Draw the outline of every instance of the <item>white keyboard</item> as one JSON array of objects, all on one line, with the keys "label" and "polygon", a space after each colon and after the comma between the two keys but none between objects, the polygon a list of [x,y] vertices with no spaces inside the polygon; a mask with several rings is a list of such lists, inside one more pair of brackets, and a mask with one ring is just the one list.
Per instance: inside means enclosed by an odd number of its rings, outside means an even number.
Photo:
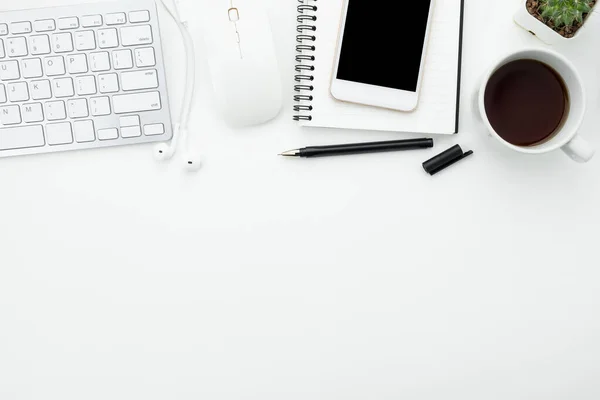
[{"label": "white keyboard", "polygon": [[172,130],[156,6],[155,0],[122,0],[124,1],[6,12],[0,12],[0,157],[168,140],[172,135]]}]

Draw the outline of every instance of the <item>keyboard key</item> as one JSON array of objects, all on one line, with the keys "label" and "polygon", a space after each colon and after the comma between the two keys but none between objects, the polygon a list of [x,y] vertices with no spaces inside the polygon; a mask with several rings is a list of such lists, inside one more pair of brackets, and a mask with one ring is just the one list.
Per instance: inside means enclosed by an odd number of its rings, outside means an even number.
[{"label": "keyboard key", "polygon": [[149,124],[144,126],[144,134],[147,136],[161,135],[165,133],[164,126],[163,124]]},{"label": "keyboard key", "polygon": [[69,144],[73,142],[72,128],[70,122],[65,122],[61,123],[47,124],[46,127],[46,133],[47,141],[49,145],[58,145]]},{"label": "keyboard key", "polygon": [[83,16],[81,19],[81,26],[85,28],[102,26],[103,22],[102,23],[103,20],[101,15],[91,15],[87,16]]},{"label": "keyboard key", "polygon": [[87,73],[88,71],[87,59],[85,54],[74,54],[66,57],[68,73],[72,74]]},{"label": "keyboard key", "polygon": [[89,116],[88,110],[87,99],[73,99],[68,101],[67,100],[67,105],[69,118],[75,119],[78,118],[84,118]]},{"label": "keyboard key", "polygon": [[133,113],[157,110],[161,109],[161,101],[159,92],[155,91],[153,92],[117,95],[113,96],[113,103],[114,113],[118,114]]},{"label": "keyboard key", "polygon": [[[7,102],[7,98],[5,88],[6,87],[2,84],[0,84],[0,104],[5,103]],[[1,122],[1,118],[0,116],[0,120]]]},{"label": "keyboard key", "polygon": [[114,28],[110,28],[106,29],[102,29],[97,31],[98,37],[98,47],[102,49],[111,48],[117,47],[119,44],[117,34],[117,30]]},{"label": "keyboard key", "polygon": [[126,23],[126,17],[125,13],[110,13],[112,14],[107,14],[105,18],[106,25],[121,25]]},{"label": "keyboard key", "polygon": [[129,20],[131,23],[135,23],[146,22],[150,21],[150,15],[149,11],[145,10],[141,10],[143,11],[135,11],[129,12]]},{"label": "keyboard key", "polygon": [[0,23],[0,36],[3,36],[8,35],[8,25],[5,23]]},{"label": "keyboard key", "polygon": [[75,29],[79,28],[79,21],[77,17],[67,17],[65,18],[59,18],[58,21],[58,28],[61,30]]},{"label": "keyboard key", "polygon": [[121,40],[123,46],[130,46],[147,45],[152,43],[153,41],[152,33],[150,25],[141,25],[139,26],[125,27],[121,28]]},{"label": "keyboard key", "polygon": [[95,37],[93,31],[81,31],[75,33],[75,46],[76,50],[81,51],[94,50],[96,47]]},{"label": "keyboard key", "polygon": [[41,122],[44,120],[43,109],[41,103],[29,103],[31,104],[26,104],[22,106],[23,121],[26,123]]},{"label": "keyboard key", "polygon": [[65,105],[63,101],[49,101],[51,102],[46,102],[45,106],[46,112],[46,117],[48,121],[61,120],[66,119],[66,112]]},{"label": "keyboard key", "polygon": [[140,70],[142,71],[125,72],[121,74],[121,85],[123,91],[127,91],[147,89],[156,88],[158,87],[158,79],[156,70]]},{"label": "keyboard key", "polygon": [[43,129],[41,125],[31,125],[28,126],[4,128],[0,128],[0,150],[8,150],[44,146],[45,142]]},{"label": "keyboard key", "polygon": [[5,61],[0,63],[0,80],[4,81],[11,80],[20,79],[20,74],[19,65],[17,61]]},{"label": "keyboard key", "polygon": [[70,97],[74,95],[74,90],[72,78],[68,77],[66,78],[58,78],[53,80],[52,85],[52,90],[55,98],[59,98]]},{"label": "keyboard key", "polygon": [[9,57],[19,57],[26,56],[28,53],[26,37],[15,37],[13,38],[6,39],[6,51]]},{"label": "keyboard key", "polygon": [[5,57],[6,56],[3,42],[0,38],[0,59],[5,58]]},{"label": "keyboard key", "polygon": [[10,24],[10,32],[13,34],[27,34],[32,32],[32,26],[30,22],[26,21],[27,22],[15,22]]},{"label": "keyboard key", "polygon": [[112,52],[113,58],[113,65],[114,69],[118,70],[125,69],[129,69],[133,67],[133,62],[131,50],[127,49],[123,50],[116,50]]},{"label": "keyboard key", "polygon": [[52,19],[45,19],[43,20],[38,20],[34,22],[34,30],[37,32],[46,32],[53,31],[56,29],[56,25],[54,20]]},{"label": "keyboard key", "polygon": [[11,102],[15,102],[28,101],[29,99],[29,94],[27,84],[26,82],[17,82],[15,83],[10,83],[7,85],[8,97]]},{"label": "keyboard key", "polygon": [[20,109],[18,105],[13,105],[9,106],[0,107],[0,119],[3,125],[9,125],[20,124],[22,120],[21,119]]},{"label": "keyboard key", "polygon": [[50,80],[39,80],[37,81],[33,81],[29,83],[29,87],[32,99],[35,100],[41,100],[48,99],[52,97],[51,91]]},{"label": "keyboard key", "polygon": [[135,49],[135,58],[136,66],[140,68],[154,66],[156,65],[155,54],[154,50],[151,46],[146,48],[141,48]]},{"label": "keyboard key", "polygon": [[29,37],[29,47],[32,55],[38,55],[49,54],[51,50],[50,47],[50,41],[48,35],[34,35]]},{"label": "keyboard key", "polygon": [[138,137],[141,136],[141,130],[140,126],[128,126],[130,127],[125,127],[121,128],[121,137],[126,138]]},{"label": "keyboard key", "polygon": [[37,58],[27,59],[22,60],[21,65],[21,70],[24,78],[28,79],[33,78],[39,78],[43,76],[42,65],[41,59]]},{"label": "keyboard key", "polygon": [[113,140],[118,138],[118,130],[115,128],[110,128],[108,129],[99,129],[97,132],[99,141],[100,140]]},{"label": "keyboard key", "polygon": [[45,57],[44,62],[45,72],[47,76],[51,76],[64,75],[66,72],[65,67],[64,60],[62,56],[53,56],[51,57]]},{"label": "keyboard key", "polygon": [[91,107],[90,105],[91,114],[94,116],[99,116],[108,115],[111,113],[110,102],[108,97],[102,96],[104,97],[96,97],[90,99]]},{"label": "keyboard key", "polygon": [[52,48],[55,53],[62,53],[69,52],[73,51],[73,44],[72,37],[71,33],[58,33],[52,35]]},{"label": "keyboard key", "polygon": [[140,120],[139,116],[122,116],[124,117],[120,117],[120,127],[139,126],[140,124]]},{"label": "keyboard key", "polygon": [[73,123],[73,128],[75,135],[75,139],[78,143],[91,142],[95,140],[95,134],[93,121],[89,120],[83,121],[77,121]]},{"label": "keyboard key", "polygon": [[110,70],[110,65],[109,56],[108,52],[100,52],[96,53],[90,53],[90,67],[93,72],[99,72],[106,71]]},{"label": "keyboard key", "polygon": [[118,78],[117,74],[112,73],[110,74],[103,74],[98,76],[98,84],[100,93],[113,93],[119,91]]},{"label": "keyboard key", "polygon": [[83,76],[75,78],[75,87],[77,95],[83,96],[96,94],[97,91],[95,77],[93,76]]}]

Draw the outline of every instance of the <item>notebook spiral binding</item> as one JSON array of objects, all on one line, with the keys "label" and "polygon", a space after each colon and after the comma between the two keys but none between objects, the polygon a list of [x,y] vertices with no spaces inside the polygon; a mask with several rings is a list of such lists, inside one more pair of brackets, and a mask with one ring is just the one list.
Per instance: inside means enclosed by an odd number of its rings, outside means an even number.
[{"label": "notebook spiral binding", "polygon": [[294,112],[299,113],[292,118],[296,121],[310,121],[313,117],[308,113],[313,110],[313,106],[309,104],[314,98],[310,93],[315,89],[310,82],[314,81],[314,76],[310,73],[316,69],[312,63],[316,60],[314,54],[316,37],[314,33],[317,29],[314,23],[317,21],[316,11],[317,11],[316,0],[298,0],[299,5],[297,7],[298,12],[296,29],[298,34],[296,38],[297,43],[296,48],[296,62],[298,63],[295,67],[296,72],[294,89],[298,94],[294,95],[294,101],[301,104],[294,105]]}]

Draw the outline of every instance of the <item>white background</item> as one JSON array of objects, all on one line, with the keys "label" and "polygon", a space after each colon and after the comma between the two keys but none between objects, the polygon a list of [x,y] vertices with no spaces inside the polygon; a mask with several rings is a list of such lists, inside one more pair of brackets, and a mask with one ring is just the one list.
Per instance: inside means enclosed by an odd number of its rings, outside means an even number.
[{"label": "white background", "polygon": [[[193,122],[195,147],[204,155],[204,168],[196,175],[185,175],[176,163],[156,164],[151,145],[0,159],[0,399],[7,400],[310,399],[503,399],[598,399],[600,395],[600,237],[600,156],[587,165],[577,165],[559,153],[537,156],[515,154],[492,141],[476,123],[470,105],[477,78],[492,61],[511,49],[545,46],[512,23],[512,15],[523,0],[466,0],[462,126],[460,135],[436,139],[435,150],[308,160],[278,158],[279,151],[306,145],[411,137],[398,134],[298,129],[291,121],[296,0],[264,0],[270,8],[286,93],[285,111],[269,125],[245,130],[229,130],[214,111],[199,24],[204,7],[228,7],[225,0],[192,1],[192,29],[198,40],[200,82]],[[572,59],[588,84],[590,104],[581,134],[600,149],[600,20],[591,20],[583,39],[558,50]],[[172,22],[162,15],[173,111],[178,112],[182,90],[180,41]],[[420,163],[457,142],[476,155],[431,178],[423,172]],[[59,4],[60,0],[3,0],[5,9]]]}]

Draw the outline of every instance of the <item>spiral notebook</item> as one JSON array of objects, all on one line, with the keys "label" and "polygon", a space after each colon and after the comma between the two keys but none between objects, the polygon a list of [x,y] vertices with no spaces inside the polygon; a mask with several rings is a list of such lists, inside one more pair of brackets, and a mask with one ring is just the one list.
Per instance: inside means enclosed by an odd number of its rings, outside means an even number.
[{"label": "spiral notebook", "polygon": [[[297,44],[294,119],[303,126],[439,134],[453,134],[458,132],[459,124],[460,88],[464,0],[436,0],[427,53],[419,104],[416,110],[408,113],[337,101],[330,95],[330,88],[343,5],[344,0],[298,0],[297,29],[298,33]],[[398,28],[401,32],[401,21]]]}]

